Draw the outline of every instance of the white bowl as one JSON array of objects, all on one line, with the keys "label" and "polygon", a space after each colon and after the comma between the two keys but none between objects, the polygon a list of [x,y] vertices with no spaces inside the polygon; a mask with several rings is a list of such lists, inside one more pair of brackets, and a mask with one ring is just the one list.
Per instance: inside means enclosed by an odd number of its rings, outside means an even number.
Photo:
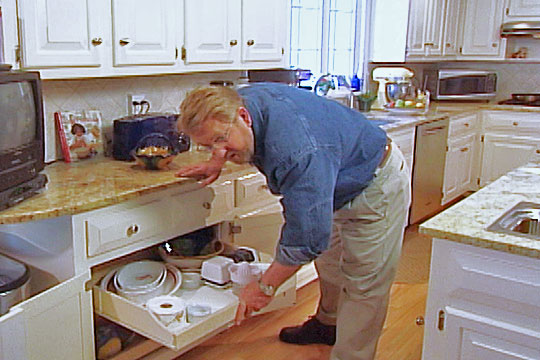
[{"label": "white bowl", "polygon": [[146,260],[142,260],[129,263],[121,267],[116,274],[114,279],[116,288],[125,291],[140,291],[151,290],[162,284],[165,279],[166,273],[166,266],[161,262]]},{"label": "white bowl", "polygon": [[172,255],[166,252],[166,250],[161,246],[158,247],[159,254],[164,261],[173,265],[183,270],[196,270],[201,269],[203,262],[220,254],[225,250],[225,245],[221,241],[217,241],[213,244],[215,244],[214,252],[205,255],[191,256],[186,256]]}]

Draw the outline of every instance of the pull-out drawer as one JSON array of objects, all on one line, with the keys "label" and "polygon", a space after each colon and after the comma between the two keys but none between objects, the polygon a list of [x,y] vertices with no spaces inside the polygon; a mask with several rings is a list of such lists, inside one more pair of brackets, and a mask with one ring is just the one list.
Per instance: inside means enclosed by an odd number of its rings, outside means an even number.
[{"label": "pull-out drawer", "polygon": [[540,135],[540,115],[536,113],[532,113],[500,112],[494,111],[492,112],[486,112],[483,121],[483,126],[485,130],[503,131],[507,134],[511,134],[529,136],[536,136]]},{"label": "pull-out drawer", "polygon": [[477,129],[477,113],[473,114],[467,115],[460,117],[450,117],[448,138],[451,139],[455,137],[470,133],[474,133]]},{"label": "pull-out drawer", "polygon": [[[165,326],[150,313],[144,305],[139,305],[104,288],[98,284],[93,287],[94,311],[102,317],[126,327],[175,351],[177,355],[190,349],[206,339],[229,327],[233,324],[238,304],[238,299],[231,289],[218,289],[205,284],[196,290],[180,290],[174,294],[185,300],[186,304],[202,302],[211,306],[212,313],[191,322],[187,314],[188,319],[174,325]],[[266,312],[293,305],[296,298],[296,278],[293,276],[280,287],[271,303],[260,313]]]}]

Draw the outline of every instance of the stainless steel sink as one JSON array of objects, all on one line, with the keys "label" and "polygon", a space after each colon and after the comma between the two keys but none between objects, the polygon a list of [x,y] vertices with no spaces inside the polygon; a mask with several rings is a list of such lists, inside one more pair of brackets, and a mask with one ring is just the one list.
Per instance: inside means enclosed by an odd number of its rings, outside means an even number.
[{"label": "stainless steel sink", "polygon": [[504,214],[486,229],[490,231],[528,237],[533,239],[540,240],[540,204],[528,202],[520,202]]}]

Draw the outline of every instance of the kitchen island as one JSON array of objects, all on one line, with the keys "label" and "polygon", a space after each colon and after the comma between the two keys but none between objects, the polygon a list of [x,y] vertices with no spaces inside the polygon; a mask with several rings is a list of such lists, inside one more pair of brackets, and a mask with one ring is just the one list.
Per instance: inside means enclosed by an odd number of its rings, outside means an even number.
[{"label": "kitchen island", "polygon": [[529,163],[503,176],[484,188],[420,225],[420,232],[433,237],[433,245],[423,347],[423,360],[458,359],[540,359],[540,306],[538,302],[540,295],[540,240],[534,235],[491,231],[486,229],[517,204],[523,202],[540,204],[540,163]]}]

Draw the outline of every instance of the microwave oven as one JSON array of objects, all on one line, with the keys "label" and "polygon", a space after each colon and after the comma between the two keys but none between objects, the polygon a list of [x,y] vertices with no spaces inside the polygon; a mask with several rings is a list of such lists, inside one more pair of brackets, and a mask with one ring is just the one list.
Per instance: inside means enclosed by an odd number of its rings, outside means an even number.
[{"label": "microwave oven", "polygon": [[493,71],[484,70],[454,69],[441,69],[437,70],[428,70],[424,71],[424,78],[427,78],[426,87],[430,91],[432,99],[437,100],[453,100],[457,101],[462,100],[490,100],[496,96],[497,74]]}]

